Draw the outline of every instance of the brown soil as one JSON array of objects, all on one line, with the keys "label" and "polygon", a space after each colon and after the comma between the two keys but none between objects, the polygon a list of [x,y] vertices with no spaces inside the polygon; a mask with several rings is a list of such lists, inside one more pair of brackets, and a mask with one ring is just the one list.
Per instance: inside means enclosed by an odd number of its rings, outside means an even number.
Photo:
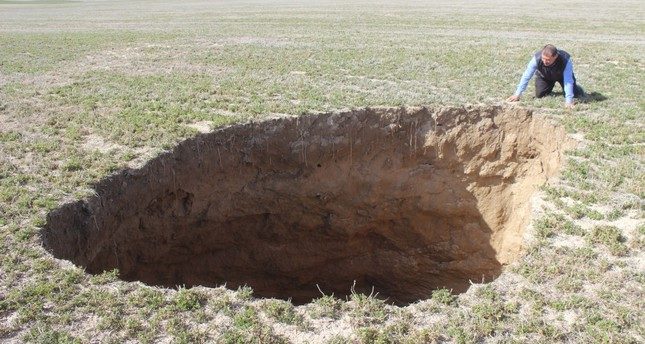
[{"label": "brown soil", "polygon": [[428,297],[433,289],[444,286],[458,292],[466,290],[471,282],[491,281],[501,273],[501,267],[519,256],[523,231],[529,220],[531,195],[558,169],[566,139],[565,133],[523,109],[496,107],[472,107],[468,108],[377,108],[276,119],[232,126],[192,138],[138,170],[127,170],[98,182],[93,198],[65,205],[50,214],[42,236],[44,245],[57,257],[71,260],[93,274],[118,267],[123,280],[139,280],[152,285],[251,286],[259,297],[290,298],[298,304],[320,296],[316,284],[325,292],[346,295],[356,280],[356,291],[374,290],[394,303],[407,303]]}]

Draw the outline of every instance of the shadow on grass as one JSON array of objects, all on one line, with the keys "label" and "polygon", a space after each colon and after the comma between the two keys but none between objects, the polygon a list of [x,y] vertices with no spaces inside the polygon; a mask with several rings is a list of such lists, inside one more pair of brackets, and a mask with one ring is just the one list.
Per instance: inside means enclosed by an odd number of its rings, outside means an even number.
[{"label": "shadow on grass", "polygon": [[598,92],[590,92],[592,93],[587,93],[586,96],[581,99],[581,102],[585,103],[600,102],[607,100],[609,98]]},{"label": "shadow on grass", "polygon": [[[580,98],[576,98],[578,102],[583,103],[588,103],[601,102],[606,100],[609,98],[598,92],[592,92],[590,93],[586,93],[585,97]],[[564,97],[564,92],[560,91],[561,92],[553,92],[547,95],[547,97],[555,97],[557,96]]]}]

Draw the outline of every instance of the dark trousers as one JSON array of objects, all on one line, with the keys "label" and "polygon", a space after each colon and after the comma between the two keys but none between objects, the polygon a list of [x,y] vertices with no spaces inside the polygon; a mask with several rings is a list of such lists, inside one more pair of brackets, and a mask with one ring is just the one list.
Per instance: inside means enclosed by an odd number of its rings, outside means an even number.
[{"label": "dark trousers", "polygon": [[[545,79],[543,76],[536,72],[535,87],[536,97],[541,98],[552,93],[552,91],[556,82],[559,83],[562,88],[564,94],[564,81],[563,79],[555,81]],[[573,88],[574,92],[574,98],[581,97],[584,93],[581,87],[577,84],[574,76],[573,78],[574,84]]]}]

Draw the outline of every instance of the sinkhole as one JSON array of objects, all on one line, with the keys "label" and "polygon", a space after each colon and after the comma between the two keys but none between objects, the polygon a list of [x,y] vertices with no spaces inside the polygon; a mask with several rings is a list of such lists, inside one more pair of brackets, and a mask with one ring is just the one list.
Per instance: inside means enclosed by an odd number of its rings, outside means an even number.
[{"label": "sinkhole", "polygon": [[521,107],[469,107],[453,108],[375,108],[278,118],[226,127],[187,140],[138,169],[128,169],[107,177],[94,185],[96,193],[89,198],[64,205],[50,213],[41,234],[43,244],[55,257],[67,259],[94,274],[117,268],[122,279],[157,286],[251,286],[256,296],[289,299],[300,305],[321,296],[320,291],[341,297],[348,294],[352,285],[358,292],[374,292],[394,303],[405,304],[429,297],[435,288],[448,288],[461,293],[473,282],[489,282],[499,275],[503,266],[516,258],[521,250],[523,231],[530,219],[530,197],[559,168],[566,139],[565,132]]}]

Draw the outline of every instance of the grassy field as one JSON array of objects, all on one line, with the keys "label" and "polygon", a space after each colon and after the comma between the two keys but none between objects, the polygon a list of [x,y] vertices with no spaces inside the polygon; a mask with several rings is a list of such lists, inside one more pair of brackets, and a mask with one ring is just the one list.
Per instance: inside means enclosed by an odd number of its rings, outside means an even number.
[{"label": "grassy field", "polygon": [[[0,1],[0,342],[186,342],[260,343],[287,342],[365,343],[480,342],[524,343],[528,342],[633,343],[645,342],[645,224],[643,220],[645,131],[645,84],[645,4],[641,1],[432,1],[428,2],[164,1]],[[64,202],[89,195],[91,183],[125,166],[136,166],[206,126],[210,128],[266,116],[367,106],[497,104],[511,95],[531,54],[548,42],[572,53],[577,80],[594,99],[565,111],[562,96],[534,100],[532,83],[520,103],[564,126],[582,144],[568,155],[568,162],[559,179],[542,190],[533,226],[527,230],[526,254],[492,284],[474,284],[466,294],[454,295],[439,289],[429,299],[401,308],[370,296],[355,294],[345,301],[327,295],[298,308],[286,301],[254,299],[252,289],[199,288],[170,290],[119,281],[115,271],[93,276],[67,262],[56,260],[41,247],[38,234],[48,212]]]}]

